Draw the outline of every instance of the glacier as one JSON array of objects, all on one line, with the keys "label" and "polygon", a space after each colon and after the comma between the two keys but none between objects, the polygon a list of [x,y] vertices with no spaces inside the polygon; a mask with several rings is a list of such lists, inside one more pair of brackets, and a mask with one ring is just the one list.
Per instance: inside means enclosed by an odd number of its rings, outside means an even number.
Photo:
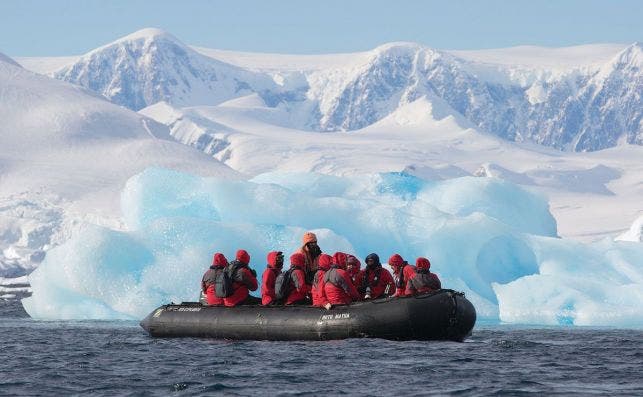
[{"label": "glacier", "polygon": [[160,304],[196,300],[201,278],[216,250],[230,258],[239,247],[251,253],[251,266],[261,275],[268,251],[277,249],[289,253],[298,249],[303,231],[316,231],[322,248],[327,252],[344,251],[363,257],[375,251],[384,259],[397,251],[411,263],[419,256],[427,256],[446,287],[464,291],[477,308],[479,318],[514,323],[561,325],[595,325],[643,326],[643,243],[603,240],[588,245],[559,238],[545,198],[509,182],[493,178],[462,177],[443,181],[429,181],[403,173],[387,173],[335,176],[312,173],[280,172],[263,173],[250,180],[230,180],[219,177],[201,177],[162,168],[150,168],[128,180],[121,194],[121,209],[127,232],[89,224],[62,245],[51,250],[40,266],[28,276],[34,294],[21,302],[33,319],[140,319]]}]

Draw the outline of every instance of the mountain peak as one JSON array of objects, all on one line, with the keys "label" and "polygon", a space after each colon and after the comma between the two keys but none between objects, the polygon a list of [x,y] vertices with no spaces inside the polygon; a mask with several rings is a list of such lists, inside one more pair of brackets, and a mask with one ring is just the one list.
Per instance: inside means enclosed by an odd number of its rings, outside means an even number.
[{"label": "mountain peak", "polygon": [[377,55],[387,54],[396,55],[408,54],[416,51],[428,48],[418,43],[410,42],[402,42],[392,42],[380,45],[371,51]]},{"label": "mountain peak", "polygon": [[83,86],[99,93],[111,101],[134,110],[139,110],[159,101],[163,101],[180,106],[215,105],[225,101],[252,93],[255,85],[264,89],[275,85],[270,76],[260,75],[232,66],[200,54],[168,33],[160,29],[146,28],[135,32],[85,54],[73,64],[64,67],[53,74],[56,78]]},{"label": "mountain peak", "polygon": [[144,28],[123,37],[115,41],[118,42],[143,40],[150,41],[163,40],[167,40],[175,42],[180,43],[180,41],[170,33],[158,28]]},{"label": "mountain peak", "polygon": [[85,54],[81,59],[86,58],[91,58],[96,56],[100,56],[106,52],[118,51],[123,48],[130,48],[147,50],[151,47],[161,45],[169,45],[187,52],[193,52],[190,48],[171,34],[161,29],[155,28],[145,28],[122,37],[114,41],[99,47]]},{"label": "mountain peak", "polygon": [[406,58],[410,59],[419,57],[429,59],[434,59],[438,57],[445,57],[452,60],[454,57],[450,55],[418,43],[410,42],[391,42],[379,46],[370,51],[372,60],[388,62],[387,60],[392,59]]},{"label": "mountain peak", "polygon": [[621,71],[624,70],[631,70],[635,73],[639,73],[639,71],[643,66],[643,46],[638,42],[634,42],[626,47],[612,58],[612,60],[603,66],[597,76],[599,78],[607,78],[612,73],[617,70]]}]

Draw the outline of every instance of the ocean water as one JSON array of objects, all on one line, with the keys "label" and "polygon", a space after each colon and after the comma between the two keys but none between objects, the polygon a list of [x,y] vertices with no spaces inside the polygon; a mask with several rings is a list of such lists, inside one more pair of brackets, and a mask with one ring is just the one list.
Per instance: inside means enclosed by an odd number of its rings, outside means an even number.
[{"label": "ocean water", "polygon": [[492,324],[478,324],[467,342],[402,342],[358,339],[324,342],[223,341],[202,339],[152,339],[135,322],[91,321],[34,321],[26,315],[17,301],[0,301],[0,395],[171,395],[182,396],[219,394],[234,395],[524,395],[643,395],[643,330],[584,328],[530,328]]}]

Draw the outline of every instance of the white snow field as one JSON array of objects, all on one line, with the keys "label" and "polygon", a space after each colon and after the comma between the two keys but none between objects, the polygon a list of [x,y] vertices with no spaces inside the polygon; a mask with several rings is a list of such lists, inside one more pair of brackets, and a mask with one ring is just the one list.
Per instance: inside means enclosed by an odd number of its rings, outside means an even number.
[{"label": "white snow field", "polygon": [[[641,98],[640,45],[595,45],[553,49],[529,47],[479,51],[437,51],[411,43],[391,43],[365,53],[304,56],[244,53],[189,47],[165,32],[147,28],[78,57],[20,58],[18,63],[46,76],[26,71],[7,56],[0,56],[0,258],[0,278],[29,275],[33,296],[22,302],[31,315],[40,318],[138,318],[164,302],[196,299],[200,277],[216,250],[231,256],[238,247],[249,249],[255,269],[262,270],[267,251],[295,249],[304,230],[318,230],[324,249],[365,255],[375,250],[383,259],[398,251],[410,261],[421,255],[428,256],[447,287],[464,290],[484,318],[516,323],[640,326],[643,318],[641,220],[643,216],[643,146],[630,144],[617,128],[588,142],[618,142],[611,148],[589,152],[561,151],[533,143],[508,141],[479,127],[448,98],[451,82],[441,91],[414,82],[456,71],[454,91],[470,84],[523,97],[536,110],[554,97],[593,95],[604,100],[610,88],[631,82],[615,91],[628,107]],[[599,119],[614,117],[631,126],[639,120],[613,116],[620,99],[611,101]],[[406,71],[409,59],[425,69]],[[544,118],[529,125],[552,127]],[[589,85],[572,92],[578,81]],[[56,77],[88,88],[52,79]]]}]

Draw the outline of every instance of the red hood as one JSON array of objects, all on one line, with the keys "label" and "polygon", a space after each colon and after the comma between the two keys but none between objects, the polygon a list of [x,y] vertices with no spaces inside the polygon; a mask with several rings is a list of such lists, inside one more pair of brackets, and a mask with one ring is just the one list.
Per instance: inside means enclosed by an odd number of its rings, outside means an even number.
[{"label": "red hood", "polygon": [[398,254],[394,254],[389,258],[388,263],[391,267],[399,267],[403,265],[404,263],[404,259]]},{"label": "red hood", "polygon": [[244,264],[248,265],[250,262],[250,257],[247,251],[243,249],[239,249],[236,253],[236,260]]},{"label": "red hood", "polygon": [[426,258],[422,257],[418,257],[416,261],[416,267],[419,269],[426,269],[426,270],[430,269],[430,261]]},{"label": "red hood", "polygon": [[298,267],[303,268],[305,265],[305,255],[299,252],[293,253],[290,258],[291,266],[292,267]]},{"label": "red hood", "polygon": [[347,262],[346,260],[347,265],[347,269],[348,269],[350,265],[349,273],[353,276],[357,274],[358,274],[361,268],[361,263],[358,258],[352,255],[347,255]]},{"label": "red hood", "polygon": [[332,260],[333,258],[329,255],[325,254],[321,254],[319,257],[318,262],[318,268],[325,271],[329,270],[331,266]]},{"label": "red hood", "polygon": [[347,257],[345,253],[340,252],[336,252],[333,256],[332,260],[333,264],[343,269],[346,269],[346,265]]},{"label": "red hood", "polygon": [[[277,265],[276,260],[277,262],[277,257],[283,252],[279,251],[272,251],[267,255],[267,259],[268,267],[273,268],[278,268]],[[283,262],[282,265],[283,267]]]},{"label": "red hood", "polygon": [[222,253],[215,253],[213,257],[212,267],[224,267],[228,265],[228,261]]}]

